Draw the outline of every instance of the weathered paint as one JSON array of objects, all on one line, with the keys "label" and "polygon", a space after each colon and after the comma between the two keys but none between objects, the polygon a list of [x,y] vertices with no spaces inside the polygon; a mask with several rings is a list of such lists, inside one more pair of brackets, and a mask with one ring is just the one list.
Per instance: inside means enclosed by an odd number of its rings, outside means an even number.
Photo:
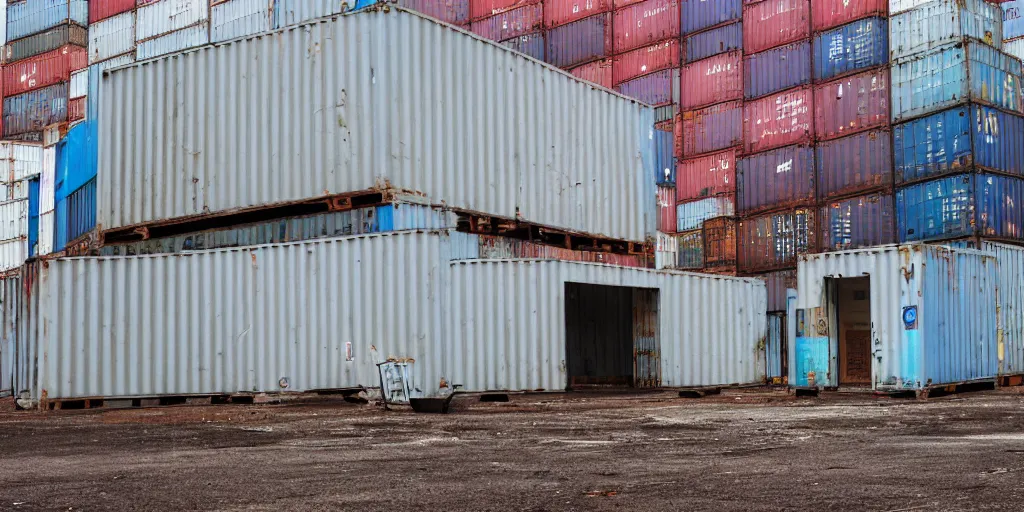
[{"label": "weathered paint", "polygon": [[83,69],[71,73],[71,79],[69,87],[69,98],[73,99],[87,96],[88,92],[88,69]]},{"label": "weathered paint", "polygon": [[499,42],[503,45],[511,49],[538,60],[544,61],[547,54],[547,45],[544,32],[537,32],[519,36]]},{"label": "weathered paint", "polygon": [[8,183],[27,179],[39,175],[42,171],[43,149],[39,144],[11,141],[0,141],[0,181]]},{"label": "weathered paint", "polygon": [[865,17],[876,16],[885,17],[888,13],[890,0],[811,0],[812,25],[815,32],[827,30]]},{"label": "weathered paint", "polygon": [[858,21],[818,34],[814,39],[814,73],[816,81],[827,80],[836,77],[887,64],[889,60],[889,43],[888,22],[885,18],[873,17]]},{"label": "weathered paint", "polygon": [[657,190],[658,222],[657,228],[659,232],[666,233],[673,233],[677,232],[677,204],[675,200],[675,188],[671,186],[659,186]]},{"label": "weathered paint", "polygon": [[653,106],[661,106],[678,103],[680,96],[680,71],[676,69],[666,69],[637,78],[617,85],[615,90],[626,96]]},{"label": "weathered paint", "polygon": [[734,198],[727,196],[717,196],[692,202],[682,203],[677,206],[677,229],[681,232],[702,228],[706,220],[717,217],[730,217],[735,215],[735,203]]},{"label": "weathered paint", "polygon": [[893,128],[893,139],[895,180],[897,184],[910,182],[978,169],[1024,176],[1024,146],[1020,142],[1020,134],[1024,132],[1024,118],[988,107],[974,105],[958,107],[898,125]]},{"label": "weathered paint", "polygon": [[797,285],[797,278],[795,270],[784,270],[760,274],[756,277],[762,280],[766,283],[768,302],[767,310],[770,312],[783,312],[787,310],[787,289],[796,289]]},{"label": "weathered paint", "polygon": [[0,241],[27,238],[28,232],[28,199],[17,200],[0,203]]},{"label": "weathered paint", "polygon": [[27,237],[23,238],[0,241],[0,271],[9,271],[17,268],[25,262],[28,253],[27,246]]},{"label": "weathered paint", "polygon": [[684,65],[681,72],[683,87],[681,91],[681,110],[693,110],[713,104],[742,99],[744,91],[743,57],[740,51],[717,55],[700,61]]},{"label": "weathered paint", "polygon": [[8,64],[57,49],[66,45],[71,44],[85,48],[89,45],[88,32],[86,28],[73,24],[69,25],[65,24],[52,29],[17,40],[8,42],[4,47],[4,63]]},{"label": "weathered paint", "polygon": [[743,15],[743,0],[681,0],[682,34],[691,34],[732,21],[741,20]]},{"label": "weathered paint", "polygon": [[738,220],[728,217],[717,217],[704,222],[703,229],[704,257],[705,269],[716,269],[720,267],[735,267],[737,263],[737,246],[738,242],[737,229]]},{"label": "weathered paint", "polygon": [[90,28],[98,22],[105,19],[127,12],[135,10],[136,4],[136,0],[92,0],[88,2],[89,23]]},{"label": "weathered paint", "polygon": [[[1002,49],[1002,12],[999,6],[984,0],[937,0],[916,5],[913,9],[891,16],[889,25],[890,39],[890,58],[894,60],[933,50],[948,43],[961,42],[968,38],[979,40],[998,49]],[[898,12],[890,6],[892,12]]]},{"label": "weathered paint", "polygon": [[743,124],[744,109],[743,102],[735,101],[712,106],[696,111],[685,112],[680,117],[682,142],[681,146],[684,157],[689,158],[707,153],[716,152],[739,145],[743,142]]},{"label": "weathered paint", "polygon": [[680,45],[678,39],[672,39],[649,46],[626,52],[613,57],[613,83],[617,85],[647,74],[666,69],[678,67],[680,56]]},{"label": "weathered paint", "polygon": [[561,1],[550,1],[544,2],[544,24],[546,28],[550,29],[595,15],[610,12],[612,8],[612,0],[565,0]]},{"label": "weathered paint", "polygon": [[760,152],[788,145],[811,143],[814,137],[813,94],[810,87],[803,87],[770,95],[758,100],[745,103],[743,130],[745,152],[750,153]]},{"label": "weathered paint", "polygon": [[1024,37],[1024,0],[1007,0],[1000,3],[1003,10],[1003,28],[1002,37],[1004,42]]},{"label": "weathered paint", "polygon": [[645,0],[643,1],[614,11],[613,28],[614,34],[613,43],[615,53],[620,53],[646,46],[668,39],[678,39],[680,35],[680,8],[678,0]]},{"label": "weathered paint", "polygon": [[0,397],[11,395],[14,376],[17,326],[17,318],[21,310],[22,282],[19,274],[0,279]]},{"label": "weathered paint", "polygon": [[891,188],[893,184],[893,166],[892,135],[889,130],[876,130],[861,133],[838,139],[818,143],[815,147],[816,159],[818,194],[820,200],[878,188]]},{"label": "weathered paint", "polygon": [[65,24],[72,22],[84,27],[88,25],[88,7],[87,0],[25,0],[9,2],[6,8],[6,40],[12,41]]},{"label": "weathered paint", "polygon": [[209,0],[157,0],[157,1],[138,7],[136,21],[136,41],[142,41],[173,32],[201,23],[209,23]]},{"label": "weathered paint", "polygon": [[[970,250],[924,245],[891,246],[801,257],[798,266],[796,356],[790,367],[790,385],[809,386],[808,372],[815,372],[814,386],[838,386],[838,326],[834,315],[835,277],[866,277],[870,278],[871,387],[878,390],[921,389],[930,386],[994,378],[998,370],[997,344],[998,330],[998,261],[994,255]],[[913,317],[907,316],[908,307],[915,313]]]},{"label": "weathered paint", "polygon": [[749,99],[762,97],[776,92],[810,83],[812,79],[811,72],[811,43],[807,41],[783,46],[751,55],[747,55],[744,59],[744,96]]},{"label": "weathered paint", "polygon": [[469,22],[469,0],[399,0],[396,5],[421,13],[444,22],[460,26],[468,26]]},{"label": "weathered paint", "polygon": [[54,227],[54,250],[63,250],[69,242],[73,241],[91,232],[96,226],[96,178],[76,190],[71,192],[64,198],[58,200],[55,206]]},{"label": "weathered paint", "polygon": [[676,175],[677,193],[677,200],[681,202],[734,193],[736,189],[736,150],[728,150],[723,152],[716,153],[685,160],[679,163]]},{"label": "weathered paint", "polygon": [[361,0],[343,2],[336,0],[275,0],[273,8],[273,27],[277,29],[310,21],[314,19],[335,14],[340,14],[345,4],[354,5]]},{"label": "weathered paint", "polygon": [[798,256],[814,251],[815,241],[815,213],[810,210],[799,209],[794,211],[783,212],[742,219],[738,227],[739,235],[738,258],[739,270],[746,272],[755,272],[791,268],[795,265]]},{"label": "weathered paint", "polygon": [[3,66],[3,97],[8,97],[39,89],[70,80],[72,71],[87,67],[88,56],[86,49],[73,45],[67,45],[61,48],[11,64]]},{"label": "weathered paint", "polygon": [[744,49],[747,54],[757,53],[778,46],[809,38],[811,34],[811,17],[810,0],[765,0],[758,2],[745,2],[743,15]]},{"label": "weathered paint", "polygon": [[737,207],[739,213],[744,214],[779,208],[813,204],[815,197],[815,158],[814,149],[809,146],[788,146],[741,158],[737,165]]},{"label": "weathered paint", "polygon": [[692,62],[720,54],[742,49],[743,39],[742,22],[732,24],[685,37],[685,62]]},{"label": "weathered paint", "polygon": [[272,20],[272,2],[265,0],[230,0],[213,5],[210,12],[211,42],[217,42],[260,33],[271,30]]},{"label": "weathered paint", "polygon": [[209,44],[210,40],[209,24],[201,23],[196,25],[172,32],[137,44],[136,52],[138,60],[143,60],[179,52],[188,49]]},{"label": "weathered paint", "polygon": [[558,67],[570,67],[611,56],[612,52],[612,37],[611,14],[607,13],[594,16],[570,23],[547,31],[547,62]]},{"label": "weathered paint", "polygon": [[612,59],[604,59],[576,67],[569,70],[571,74],[583,80],[588,81],[605,88],[610,89],[613,87],[613,63]]},{"label": "weathered paint", "polygon": [[999,264],[999,325],[1001,333],[997,350],[1000,365],[999,370],[1000,375],[1017,375],[1024,374],[1024,319],[1021,315],[1024,310],[1024,251],[1021,247],[990,241],[982,241],[978,249],[997,256]]},{"label": "weathered paint", "polygon": [[919,183],[899,189],[897,193],[898,236],[900,242],[926,241],[958,238],[977,235],[1010,239],[1024,239],[1024,213],[1020,207],[1024,202],[1024,182],[1021,178],[986,174],[950,176]]},{"label": "weathered paint", "polygon": [[675,266],[679,269],[686,270],[702,269],[704,266],[704,252],[703,229],[699,229],[682,233],[677,238],[677,243],[678,259]]},{"label": "weathered paint", "polygon": [[54,210],[41,212],[39,220],[39,229],[37,245],[34,252],[35,255],[45,255],[53,252]]},{"label": "weathered paint", "polygon": [[[470,19],[474,21],[493,16],[525,6],[540,3],[540,0],[469,0]],[[311,17],[290,22],[289,24],[299,23],[311,19]],[[302,0],[290,0],[298,2]]]},{"label": "weathered paint", "polygon": [[653,144],[655,163],[655,174],[654,179],[660,185],[673,185],[673,190],[671,196],[673,202],[675,197],[674,184],[676,180],[676,161],[673,148],[674,138],[672,132],[668,132],[661,130],[655,129],[651,131]]},{"label": "weathered paint", "polygon": [[539,30],[542,28],[543,18],[543,8],[541,4],[534,4],[521,7],[486,18],[471,23],[471,31],[480,36],[495,41],[503,40]]},{"label": "weathered paint", "polygon": [[88,54],[89,64],[97,63],[134,50],[135,46],[136,18],[133,10],[103,20],[91,25],[88,32],[89,36]]},{"label": "weathered paint", "polygon": [[[606,90],[597,89],[547,65],[400,8],[364,11],[125,67],[105,74],[99,92],[100,169],[98,223],[107,229],[173,218],[383,188],[421,193],[427,202],[622,240],[644,241],[655,232],[653,149],[650,136],[654,113],[650,108]],[[267,111],[263,97],[287,97],[295,81],[314,81],[325,73],[335,77],[333,86]],[[151,161],[152,140],[161,140],[164,157]],[[366,62],[412,62],[402,66],[365,66]],[[348,59],[356,46],[367,59]],[[219,115],[210,117],[207,105],[218,104]],[[228,126],[249,126],[250,130],[227,130]],[[150,161],[144,168],[134,164],[139,158]],[[321,51],[307,52],[314,40]],[[550,108],[536,109],[540,101],[547,101]],[[384,95],[379,84],[389,84]],[[467,115],[487,111],[494,115]]]},{"label": "weathered paint", "polygon": [[819,243],[817,249],[822,252],[847,250],[896,243],[895,229],[896,221],[894,198],[891,193],[877,193],[826,203],[819,211],[817,228],[820,234]]},{"label": "weathered paint", "polygon": [[3,98],[3,130],[4,136],[10,136],[42,131],[44,127],[66,121],[68,112],[68,83],[65,82],[15,96]]},{"label": "weathered paint", "polygon": [[877,70],[851,76],[816,86],[814,103],[815,134],[818,140],[830,140],[862,131],[885,126],[890,123],[890,96],[889,85],[890,73],[886,67]]},{"label": "weathered paint", "polygon": [[679,242],[677,237],[673,234],[659,233],[656,234],[655,249],[655,268],[659,270],[676,268],[678,264],[678,256]]},{"label": "weathered paint", "polygon": [[892,118],[894,122],[927,114],[967,102],[982,102],[1016,112],[1022,111],[1021,76],[1021,61],[987,46],[973,42],[966,42],[943,47],[929,54],[899,62],[892,70]]}]

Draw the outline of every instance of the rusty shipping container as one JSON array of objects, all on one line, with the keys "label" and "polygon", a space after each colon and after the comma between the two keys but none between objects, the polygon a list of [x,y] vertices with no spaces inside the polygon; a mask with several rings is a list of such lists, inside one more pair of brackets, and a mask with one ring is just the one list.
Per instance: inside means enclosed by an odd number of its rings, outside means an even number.
[{"label": "rusty shipping container", "polygon": [[750,153],[760,152],[788,145],[812,143],[814,135],[813,96],[811,87],[802,87],[767,96],[761,99],[745,103],[743,130],[745,152]]},{"label": "rusty shipping container", "polygon": [[471,31],[480,36],[493,41],[500,41],[534,32],[542,28],[543,20],[543,8],[541,4],[534,4],[525,6],[476,21],[472,22]]},{"label": "rusty shipping container", "polygon": [[818,220],[820,239],[818,250],[822,252],[838,251],[891,244],[896,242],[895,229],[896,220],[894,198],[891,193],[877,193],[870,195],[835,201],[825,204],[820,210]]},{"label": "rusty shipping container", "polygon": [[56,50],[70,44],[86,48],[89,43],[88,32],[86,28],[73,24],[69,25],[65,24],[47,31],[31,35],[22,39],[8,42],[4,48],[3,63],[9,64],[37,55]]},{"label": "rusty shipping container", "polygon": [[815,134],[819,140],[830,140],[866,130],[884,126],[890,124],[890,108],[889,71],[887,67],[882,69],[844,78],[815,87]]},{"label": "rusty shipping container", "polygon": [[658,186],[657,191],[658,221],[658,231],[664,233],[673,233],[677,232],[677,206],[675,198],[676,195],[675,188],[671,186]]},{"label": "rusty shipping container", "polygon": [[612,0],[561,0],[544,2],[544,24],[546,28],[550,29],[589,17],[593,15],[610,12],[612,8]]},{"label": "rusty shipping container", "polygon": [[704,256],[706,268],[732,267],[737,264],[737,226],[738,222],[735,218],[719,217],[705,221],[703,228]]},{"label": "rusty shipping container", "polygon": [[614,33],[614,47],[615,53],[621,53],[668,39],[678,39],[680,35],[680,9],[678,0],[645,0],[642,2],[618,9],[614,13],[613,27]]},{"label": "rusty shipping container", "polygon": [[59,83],[70,81],[72,72],[87,67],[88,63],[88,53],[86,49],[76,45],[67,45],[61,48],[5,66],[3,70],[3,97],[13,96]]},{"label": "rusty shipping container", "polygon": [[736,190],[736,149],[721,152],[707,155],[679,162],[676,178],[677,188],[677,202],[685,202],[708,198],[713,196],[734,194]]},{"label": "rusty shipping container", "polygon": [[470,21],[470,16],[469,11],[471,2],[468,0],[399,0],[398,5],[429,16],[444,22],[463,27],[468,26]]},{"label": "rusty shipping container", "polygon": [[541,0],[469,0],[469,11],[471,21],[476,21],[519,8],[530,5],[539,4]]},{"label": "rusty shipping container", "polygon": [[886,129],[865,132],[834,140],[822,142],[816,145],[816,179],[818,186],[818,198],[823,199],[847,195],[861,191],[877,189],[892,189],[894,170],[891,131]]},{"label": "rusty shipping container", "polygon": [[64,82],[14,96],[4,98],[2,114],[3,120],[3,133],[5,137],[35,133],[39,133],[47,126],[67,121],[68,113],[68,98],[69,84]]},{"label": "rusty shipping container", "polygon": [[680,60],[680,45],[678,39],[673,39],[613,56],[613,81],[615,85],[658,71],[678,67]]},{"label": "rusty shipping container", "polygon": [[768,301],[768,312],[783,312],[787,310],[787,290],[791,289],[795,290],[797,286],[797,276],[795,270],[785,270],[761,274],[756,277],[766,282]]},{"label": "rusty shipping container", "polygon": [[735,101],[716,105],[699,110],[684,113],[680,116],[683,156],[688,158],[707,153],[716,152],[742,144],[743,140],[743,124],[744,107],[742,102]]},{"label": "rusty shipping container", "polygon": [[744,7],[743,17],[744,49],[746,54],[754,54],[775,47],[809,38],[811,34],[811,17],[810,0],[764,0],[756,3],[748,2]]},{"label": "rusty shipping container", "polygon": [[686,85],[681,88],[681,109],[685,111],[743,98],[743,60],[742,53],[737,51],[712,57],[685,65],[682,70],[682,83]]},{"label": "rusty shipping container", "polygon": [[815,238],[815,212],[809,208],[795,210],[742,219],[739,224],[739,253],[738,258],[739,270],[743,272],[757,272],[792,268],[796,266],[798,255],[813,253]]},{"label": "rusty shipping container", "polygon": [[809,146],[787,146],[782,148],[748,156],[740,159],[737,164],[737,208],[740,214],[748,214],[759,211],[812,204],[815,200],[815,166],[814,149]]},{"label": "rusty shipping container", "polygon": [[694,270],[701,269],[705,266],[704,254],[703,229],[699,229],[683,233],[678,236],[677,263],[676,268],[684,270]]},{"label": "rusty shipping container", "polygon": [[884,17],[888,15],[889,0],[811,0],[812,25],[815,32],[826,30],[864,18],[875,16]]},{"label": "rusty shipping container", "polygon": [[718,217],[735,217],[735,205],[734,198],[730,196],[716,196],[706,199],[679,204],[677,208],[677,228],[680,232],[703,228],[705,221]]},{"label": "rusty shipping container", "polygon": [[612,59],[604,59],[572,68],[570,73],[579,78],[609,89],[613,88],[613,64]]}]

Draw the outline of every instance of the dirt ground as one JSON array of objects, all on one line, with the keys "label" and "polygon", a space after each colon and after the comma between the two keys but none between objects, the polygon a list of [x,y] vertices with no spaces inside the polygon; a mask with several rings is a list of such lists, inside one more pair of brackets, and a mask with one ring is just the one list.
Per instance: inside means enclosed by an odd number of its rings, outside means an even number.
[{"label": "dirt ground", "polygon": [[0,510],[770,510],[1019,510],[1024,500],[1024,389],[1009,389],[923,401],[831,394],[816,398],[792,398],[782,392],[763,390],[728,391],[717,397],[684,400],[670,393],[624,394],[513,395],[509,403],[481,403],[470,397],[459,399],[456,414],[434,416],[328,399],[273,405],[238,405],[16,413],[8,400],[0,413]]}]

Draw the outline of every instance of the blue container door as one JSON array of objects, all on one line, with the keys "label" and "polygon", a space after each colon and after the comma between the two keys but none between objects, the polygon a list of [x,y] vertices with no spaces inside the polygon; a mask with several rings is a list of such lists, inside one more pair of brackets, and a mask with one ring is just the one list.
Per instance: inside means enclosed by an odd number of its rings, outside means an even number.
[{"label": "blue container door", "polygon": [[29,206],[28,229],[28,257],[36,256],[36,252],[38,243],[39,219],[39,187],[40,183],[38,177],[29,181]]}]

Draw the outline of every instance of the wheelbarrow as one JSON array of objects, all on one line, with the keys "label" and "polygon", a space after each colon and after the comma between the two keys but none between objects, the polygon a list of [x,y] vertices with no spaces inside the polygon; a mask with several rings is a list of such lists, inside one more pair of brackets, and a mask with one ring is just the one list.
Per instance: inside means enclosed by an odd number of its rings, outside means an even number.
[{"label": "wheelbarrow", "polygon": [[417,398],[410,398],[409,401],[413,411],[417,413],[434,414],[447,414],[450,409],[450,404],[454,397],[459,394],[458,389],[462,385],[453,385],[453,391],[447,397]]}]

